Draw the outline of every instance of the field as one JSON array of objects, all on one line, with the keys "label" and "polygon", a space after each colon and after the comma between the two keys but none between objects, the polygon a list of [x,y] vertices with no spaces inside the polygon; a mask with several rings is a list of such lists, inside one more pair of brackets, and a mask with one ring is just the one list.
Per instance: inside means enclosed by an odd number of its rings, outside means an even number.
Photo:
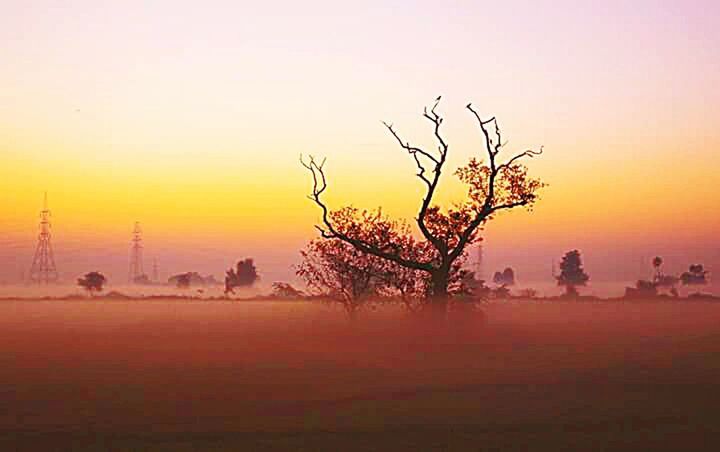
[{"label": "field", "polygon": [[324,305],[305,302],[139,301],[25,301],[0,302],[0,450],[146,451],[283,450],[317,451],[526,450],[718,450],[720,443],[720,304],[697,302],[597,303],[501,302],[485,306],[486,322],[455,327],[424,324],[387,309],[369,312],[352,325],[339,312]]}]

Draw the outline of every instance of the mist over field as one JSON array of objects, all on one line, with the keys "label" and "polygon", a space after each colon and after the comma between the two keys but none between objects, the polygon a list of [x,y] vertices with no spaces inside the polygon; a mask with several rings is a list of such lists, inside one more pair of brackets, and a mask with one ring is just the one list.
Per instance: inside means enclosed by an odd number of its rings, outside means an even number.
[{"label": "mist over field", "polygon": [[0,304],[0,385],[3,389],[3,409],[0,418],[0,445],[28,450],[208,450],[366,450],[363,444],[383,444],[385,450],[468,450],[479,446],[518,450],[564,447],[579,450],[693,449],[717,438],[717,393],[714,389],[720,375],[719,303],[543,303],[519,302],[487,304],[485,320],[453,326],[425,325],[390,307],[369,312],[351,326],[340,310],[311,302],[143,301],[86,302],[76,301],[6,301]]},{"label": "mist over field", "polygon": [[[187,289],[181,289],[171,285],[143,286],[128,284],[110,284],[106,287],[105,292],[115,292],[134,297],[160,296],[167,295],[202,298],[225,297],[223,285],[212,286],[194,287]],[[77,285],[67,284],[60,284],[48,286],[16,285],[0,285],[0,298],[33,298],[74,296],[80,299],[86,299],[87,295]],[[583,294],[604,298],[623,297],[626,287],[634,287],[636,280],[604,282],[594,282],[582,290]],[[563,289],[554,282],[546,280],[534,283],[520,281],[510,289],[512,294],[520,294],[525,289],[535,289],[540,297],[552,297],[562,295]],[[269,282],[262,281],[250,287],[237,290],[232,298],[250,298],[271,293],[272,288]],[[701,286],[679,287],[679,294],[684,297],[694,293],[716,294],[720,293],[716,283],[711,280],[708,284]]]}]

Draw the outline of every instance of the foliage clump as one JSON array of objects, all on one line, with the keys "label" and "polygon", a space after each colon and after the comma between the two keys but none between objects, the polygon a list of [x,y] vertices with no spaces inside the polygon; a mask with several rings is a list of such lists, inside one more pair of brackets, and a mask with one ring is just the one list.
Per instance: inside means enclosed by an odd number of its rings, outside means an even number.
[{"label": "foliage clump", "polygon": [[580,252],[577,250],[572,250],[567,252],[563,257],[560,266],[561,273],[556,278],[559,286],[565,286],[567,296],[578,296],[577,286],[585,286],[589,280],[589,275],[584,271]]},{"label": "foliage clump", "polygon": [[681,274],[680,279],[683,285],[703,285],[707,284],[707,275],[708,273],[701,264],[694,264],[689,266],[689,270]]},{"label": "foliage clump", "polygon": [[93,271],[86,274],[81,278],[77,279],[77,284],[82,288],[88,291],[89,295],[92,297],[95,292],[100,293],[103,289],[103,288],[107,281],[106,277],[101,273],[97,271]]},{"label": "foliage clump", "polygon": [[235,288],[252,286],[259,278],[254,262],[253,258],[247,258],[237,262],[236,267],[227,270],[225,280],[225,294],[234,293]]}]

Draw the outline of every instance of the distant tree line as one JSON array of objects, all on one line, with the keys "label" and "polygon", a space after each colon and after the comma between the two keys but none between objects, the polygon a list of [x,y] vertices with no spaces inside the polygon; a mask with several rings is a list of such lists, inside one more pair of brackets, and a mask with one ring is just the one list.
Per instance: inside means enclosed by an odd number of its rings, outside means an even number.
[{"label": "distant tree line", "polygon": [[709,272],[700,264],[691,264],[687,270],[678,276],[665,274],[662,268],[664,262],[662,258],[658,256],[651,261],[655,272],[651,280],[646,280],[641,279],[637,281],[635,287],[630,287],[626,288],[626,298],[643,298],[654,297],[666,293],[673,297],[678,297],[679,293],[677,287],[679,283],[685,286],[691,286],[704,285],[708,283],[708,276]]}]

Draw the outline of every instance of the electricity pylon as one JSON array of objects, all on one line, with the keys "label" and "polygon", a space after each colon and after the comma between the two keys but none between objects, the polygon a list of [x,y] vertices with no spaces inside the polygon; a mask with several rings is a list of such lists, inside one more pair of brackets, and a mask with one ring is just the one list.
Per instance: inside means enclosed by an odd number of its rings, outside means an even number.
[{"label": "electricity pylon", "polygon": [[58,276],[51,244],[51,227],[50,218],[51,214],[48,208],[47,195],[45,191],[43,209],[40,214],[40,218],[38,240],[33,260],[29,274],[29,282],[37,284],[47,284],[57,282]]},{"label": "electricity pylon", "polygon": [[128,279],[130,283],[136,282],[138,278],[144,275],[142,257],[142,252],[143,248],[142,241],[142,233],[139,222],[136,222],[134,226],[130,259],[129,274]]}]

